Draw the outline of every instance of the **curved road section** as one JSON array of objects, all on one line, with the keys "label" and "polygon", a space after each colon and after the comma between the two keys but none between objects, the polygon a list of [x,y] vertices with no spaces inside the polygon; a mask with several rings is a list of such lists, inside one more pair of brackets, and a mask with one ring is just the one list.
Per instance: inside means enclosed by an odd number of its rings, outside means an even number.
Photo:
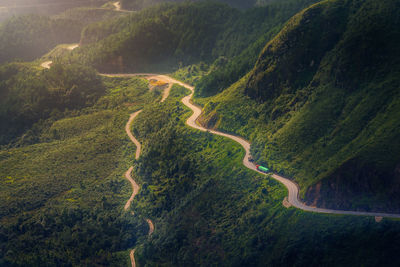
[{"label": "curved road section", "polygon": [[[141,145],[139,141],[134,137],[130,130],[133,121],[142,111],[142,109],[131,114],[129,119],[125,126],[125,130],[130,139],[137,147],[135,155],[135,159],[138,160],[140,156],[141,150]],[[125,178],[131,183],[132,187],[132,192],[131,196],[124,206],[124,211],[128,210],[134,198],[138,194],[140,187],[131,176],[133,169],[132,165],[125,173]],[[160,102],[164,102],[168,97],[173,83],[169,83],[168,87],[164,91]],[[151,236],[154,231],[154,223],[149,219],[145,219],[149,226],[148,236]],[[138,76],[143,74],[129,75],[107,74],[101,74],[108,77],[123,77]],[[132,267],[136,267],[135,256],[134,258],[135,248],[130,253],[131,263]],[[147,74],[147,79],[160,79],[160,75]]]},{"label": "curved road section", "polygon": [[400,214],[383,213],[375,212],[350,211],[342,210],[337,210],[320,208],[308,206],[299,199],[299,188],[297,184],[288,179],[276,174],[266,174],[257,170],[255,165],[248,160],[250,155],[250,143],[246,140],[240,137],[217,131],[207,129],[197,124],[196,121],[203,110],[190,102],[194,92],[194,87],[164,75],[157,75],[158,78],[165,82],[174,83],[178,84],[190,90],[191,94],[182,99],[183,104],[190,108],[194,113],[187,119],[186,124],[191,127],[203,131],[207,131],[211,133],[229,138],[239,143],[245,150],[245,156],[243,159],[243,165],[252,170],[264,175],[269,175],[276,180],[283,184],[288,190],[288,202],[293,206],[302,210],[307,211],[320,213],[352,215],[381,217],[400,218]]}]

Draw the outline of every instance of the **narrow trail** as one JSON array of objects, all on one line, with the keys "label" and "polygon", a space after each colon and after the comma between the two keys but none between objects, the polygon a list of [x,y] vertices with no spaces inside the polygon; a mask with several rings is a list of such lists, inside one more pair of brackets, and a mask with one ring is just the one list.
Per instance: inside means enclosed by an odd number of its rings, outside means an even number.
[{"label": "narrow trail", "polygon": [[114,2],[113,5],[114,5],[116,10],[119,11],[121,11],[121,3],[119,2]]},{"label": "narrow trail", "polygon": [[249,161],[251,144],[246,140],[240,137],[218,131],[207,129],[197,124],[196,121],[201,114],[202,110],[201,108],[191,103],[191,99],[194,92],[194,87],[164,75],[158,75],[157,77],[165,82],[178,84],[189,89],[192,93],[182,98],[182,103],[188,107],[193,111],[193,114],[187,119],[186,124],[191,127],[203,131],[207,131],[213,134],[232,139],[241,145],[245,150],[245,155],[243,159],[243,165],[248,168],[261,174],[270,176],[284,185],[288,190],[288,195],[287,202],[291,205],[302,210],[311,212],[331,214],[353,215],[362,216],[387,217],[388,218],[400,218],[400,214],[396,214],[375,212],[350,211],[344,210],[327,209],[308,206],[299,199],[299,186],[294,182],[286,178],[276,174],[266,174],[257,170],[255,164]]},{"label": "narrow trail", "polygon": [[[135,144],[137,148],[136,147],[135,159],[138,160],[140,156],[141,150],[141,145],[139,141],[134,137],[130,130],[133,121],[142,111],[142,109],[131,114],[129,119],[125,126],[125,130],[131,141]],[[125,172],[125,178],[131,183],[132,187],[132,193],[129,199],[124,206],[124,210],[127,211],[129,208],[134,198],[138,194],[140,187],[136,182],[131,176],[133,169],[133,165]],[[162,96],[161,103],[165,101],[168,97],[173,83],[169,83],[167,88],[165,89]],[[149,229],[148,236],[152,235],[155,229],[154,224],[151,220],[147,218],[146,221],[149,225]],[[140,74],[125,76],[127,75],[109,74],[102,74],[103,76],[112,77],[122,77],[139,76]],[[131,263],[132,267],[136,267],[135,256],[134,258],[135,248],[130,253]],[[158,75],[149,74],[151,75],[146,75],[148,80],[153,79],[158,79],[161,77]]]},{"label": "narrow trail", "polygon": [[50,69],[52,62],[53,61],[46,61],[42,63],[41,64],[40,66],[47,69]]},{"label": "narrow trail", "polygon": [[79,44],[77,43],[73,44],[69,45],[68,44],[67,49],[71,51],[79,47]]},{"label": "narrow trail", "polygon": [[[50,69],[51,65],[54,62],[50,60],[48,61],[46,61],[40,64],[41,67],[48,69]],[[79,44],[77,43],[73,44],[71,44],[66,47],[66,49],[70,50],[71,51],[79,47]]]},{"label": "narrow trail", "polygon": [[136,264],[134,256],[135,250],[134,248],[133,251],[132,249],[130,253],[131,265],[132,267],[136,267]]},{"label": "narrow trail", "polygon": [[113,2],[113,4],[115,8],[115,10],[121,12],[125,12],[130,13],[135,12],[135,11],[123,9],[121,5],[121,2],[119,1],[115,2]]},{"label": "narrow trail", "polygon": [[[182,98],[181,102],[193,111],[193,114],[187,119],[186,124],[195,129],[202,131],[207,131],[213,134],[225,137],[235,141],[241,145],[245,151],[245,155],[243,159],[243,165],[246,167],[263,175],[269,176],[283,184],[288,190],[288,196],[283,202],[285,207],[293,206],[302,210],[312,212],[330,214],[355,215],[358,216],[373,216],[377,222],[381,221],[383,217],[392,218],[400,218],[400,214],[385,213],[377,212],[370,212],[354,211],[327,209],[308,206],[299,199],[299,186],[294,182],[282,176],[272,173],[268,174],[258,171],[255,165],[249,161],[251,144],[246,140],[240,137],[217,131],[204,128],[196,123],[196,121],[201,114],[202,109],[190,102],[194,92],[194,87],[165,75],[149,73],[137,73],[133,74],[99,74],[108,77],[123,77],[146,76],[146,79],[156,79],[170,84],[164,92],[161,102],[164,102],[168,97],[172,84],[178,84],[190,90],[190,94]],[[140,110],[130,115],[130,117],[125,128],[127,134],[131,140],[137,147],[135,158],[137,159],[140,157],[141,147],[140,142],[134,137],[130,131],[130,127],[134,119],[142,111]],[[140,189],[139,185],[135,182],[131,176],[131,173],[134,167],[130,167],[125,174],[126,179],[131,183],[133,192],[130,198],[125,205],[124,209],[128,210],[132,201],[139,191]],[[150,219],[146,219],[149,226],[149,237],[154,231],[154,224]],[[136,267],[135,258],[134,259],[135,248],[130,252],[130,256],[132,267]],[[40,65],[45,68],[50,68],[52,61],[46,61]],[[71,50],[77,47],[77,46],[70,49]]]}]

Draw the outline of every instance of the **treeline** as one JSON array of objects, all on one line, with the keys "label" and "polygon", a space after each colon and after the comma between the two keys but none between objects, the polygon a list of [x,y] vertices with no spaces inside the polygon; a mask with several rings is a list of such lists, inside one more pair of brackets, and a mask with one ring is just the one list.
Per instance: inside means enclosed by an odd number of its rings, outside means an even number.
[{"label": "treeline", "polygon": [[[125,19],[123,23],[114,22],[115,28],[111,32],[117,32],[100,41],[84,47],[72,56],[72,61],[81,60],[103,71],[111,71],[115,72],[125,70],[136,71],[152,69],[168,69],[179,64],[187,64],[200,60],[212,60],[212,51],[218,38],[224,29],[240,12],[221,4],[200,3],[198,4],[186,3],[179,5],[167,4],[146,10],[139,14],[135,14]],[[102,39],[97,37],[98,29],[85,30],[82,40],[84,44],[86,39],[95,40]],[[95,33],[95,37],[91,37],[88,33]],[[104,24],[97,27],[103,28]],[[100,35],[104,35],[100,29]]]},{"label": "treeline", "polygon": [[102,94],[104,94],[105,88],[94,70],[80,65],[67,65],[54,63],[49,70],[38,69],[22,63],[11,63],[0,67],[0,126],[0,144],[6,144],[21,134],[32,126],[37,121],[48,118],[52,113],[69,109],[79,109],[88,106],[93,105]]},{"label": "treeline", "polygon": [[269,3],[262,7],[251,9],[243,13],[238,19],[234,21],[230,28],[224,33],[224,37],[218,42],[219,50],[212,52],[216,55],[222,55],[227,56],[227,61],[222,65],[215,69],[207,75],[203,76],[196,85],[196,96],[210,96],[220,92],[234,83],[250,71],[256,62],[260,53],[267,42],[273,38],[282,28],[288,19],[304,8],[319,1],[305,0],[287,0],[283,1]]},{"label": "treeline", "polygon": [[[82,36],[82,44],[89,44],[82,49],[80,53],[75,53],[69,60],[84,60],[84,62],[104,71],[127,71],[166,70],[170,71],[179,67],[203,61],[210,63],[222,56],[231,59],[240,54],[262,36],[267,35],[261,42],[269,39],[273,33],[277,31],[288,18],[305,6],[316,1],[309,0],[299,1],[286,0],[282,3],[272,4],[265,7],[251,9],[245,12],[240,11],[223,4],[207,2],[159,5],[130,16],[109,22],[92,25],[84,30]],[[242,55],[237,76],[243,75],[249,64],[254,62],[261,45],[259,44],[247,53],[252,56]],[[219,77],[214,80],[223,79]]]},{"label": "treeline", "polygon": [[2,8],[6,11],[2,13],[0,9],[0,22],[8,19],[13,16],[17,16],[27,14],[54,15],[72,8],[83,7],[99,7],[108,1],[106,0],[72,0],[68,1],[60,0],[9,0],[3,0],[2,3]]},{"label": "treeline", "polygon": [[81,28],[82,26],[69,19],[52,19],[46,16],[32,15],[27,15],[23,16],[13,17],[0,25],[0,63],[11,61],[18,59],[28,61],[32,60],[46,53],[56,45],[62,43],[70,43],[79,42]]},{"label": "treeline", "polygon": [[7,62],[18,60],[29,61],[33,60],[43,55],[59,44],[68,43],[79,43],[81,36],[81,32],[84,27],[94,22],[105,20],[124,15],[123,13],[113,10],[93,8],[78,8],[74,9],[70,9],[62,13],[52,17],[41,15],[33,15],[35,14],[14,16],[0,24],[0,64]]},{"label": "treeline", "polygon": [[[121,0],[121,4],[124,9],[139,10],[149,7],[156,4],[168,2],[185,2],[182,0]],[[219,2],[228,4],[234,7],[243,8],[248,8],[252,7],[257,3],[260,1],[252,0],[247,1],[237,0],[214,0],[215,2]],[[192,0],[193,3],[197,0]]]}]

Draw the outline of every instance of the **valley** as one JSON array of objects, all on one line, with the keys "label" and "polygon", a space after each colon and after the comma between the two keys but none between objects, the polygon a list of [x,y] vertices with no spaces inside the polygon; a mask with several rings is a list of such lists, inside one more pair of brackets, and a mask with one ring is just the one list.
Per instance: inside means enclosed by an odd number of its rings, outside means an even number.
[{"label": "valley", "polygon": [[347,266],[396,266],[400,244],[399,157],[400,101],[399,86],[400,52],[396,44],[400,39],[397,0],[324,0],[252,1],[246,4],[233,0],[214,2],[193,1],[183,2],[122,0],[69,9],[57,14],[16,16],[0,24],[0,38],[3,48],[0,56],[0,266]]}]

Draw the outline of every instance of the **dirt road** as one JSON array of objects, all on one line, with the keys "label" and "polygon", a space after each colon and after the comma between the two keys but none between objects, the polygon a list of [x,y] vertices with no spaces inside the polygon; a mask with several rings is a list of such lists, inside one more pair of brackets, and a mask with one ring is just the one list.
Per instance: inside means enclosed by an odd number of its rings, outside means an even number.
[{"label": "dirt road", "polygon": [[67,49],[71,51],[79,47],[79,44],[75,43],[77,44],[72,44],[67,46]]},{"label": "dirt road", "polygon": [[113,5],[114,5],[116,10],[119,11],[121,11],[121,6],[120,2],[114,2]]},{"label": "dirt road", "polygon": [[[40,66],[47,69],[50,69],[51,65],[54,62],[52,61],[46,61],[42,63],[41,64]],[[71,51],[79,47],[79,44],[70,44],[72,45],[68,45],[66,48]]]},{"label": "dirt road", "polygon": [[[125,126],[125,130],[131,141],[135,144],[137,148],[136,147],[135,160],[139,159],[141,151],[141,145],[139,141],[134,137],[130,130],[133,121],[142,111],[142,109],[131,114],[129,119]],[[140,189],[139,185],[137,184],[131,176],[133,169],[132,165],[125,174],[125,178],[131,183],[132,187],[132,192],[131,196],[124,206],[124,210],[128,210],[134,198],[138,193]],[[169,84],[167,88],[164,90],[162,98],[160,102],[164,102],[168,98],[172,85],[173,84]],[[151,236],[153,233],[155,228],[153,222],[149,219],[145,219],[149,226],[148,236]],[[133,249],[130,253],[131,265],[134,267],[136,266],[134,254],[136,249]],[[123,76],[116,74],[106,74],[103,76],[112,77],[120,77],[141,76],[141,74],[131,75],[128,76],[124,75]],[[147,75],[146,79],[160,79],[159,75]]]},{"label": "dirt road", "polygon": [[53,61],[46,61],[41,64],[41,65],[43,68],[50,69],[52,62]]},{"label": "dirt road", "polygon": [[194,87],[164,75],[158,75],[157,77],[164,82],[175,83],[185,87],[191,91],[191,95],[185,96],[182,100],[183,104],[190,108],[194,113],[187,119],[186,124],[193,128],[203,131],[208,131],[211,133],[229,138],[239,143],[245,149],[245,155],[243,159],[243,165],[252,170],[264,175],[271,175],[271,177],[283,184],[288,190],[288,202],[293,206],[302,210],[307,211],[321,213],[350,215],[367,216],[379,217],[400,218],[400,214],[396,214],[373,212],[350,211],[342,210],[337,210],[320,208],[308,206],[299,199],[299,188],[297,184],[288,179],[276,174],[266,174],[257,170],[255,165],[248,160],[250,155],[250,143],[246,140],[240,137],[217,131],[207,129],[197,124],[196,121],[202,112],[201,108],[191,103],[191,99],[194,92]]}]

